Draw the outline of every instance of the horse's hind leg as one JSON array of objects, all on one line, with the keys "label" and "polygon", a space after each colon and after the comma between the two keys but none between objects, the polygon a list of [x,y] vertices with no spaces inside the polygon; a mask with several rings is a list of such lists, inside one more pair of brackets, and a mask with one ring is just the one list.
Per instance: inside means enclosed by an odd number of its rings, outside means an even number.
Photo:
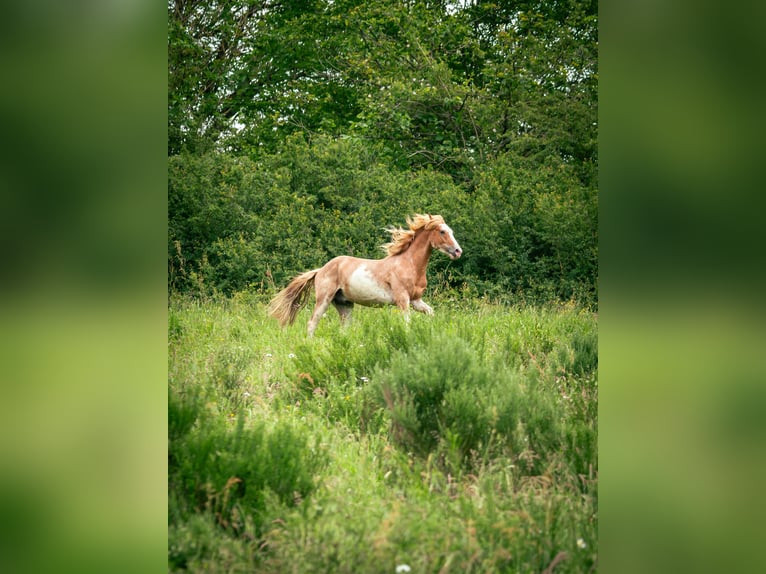
[{"label": "horse's hind leg", "polygon": [[340,302],[336,299],[332,301],[332,302],[340,317],[341,324],[345,326],[349,324],[351,319],[354,303],[350,301]]},{"label": "horse's hind leg", "polygon": [[327,310],[335,295],[335,289],[333,283],[326,276],[322,277],[318,276],[315,282],[316,305],[311,318],[308,323],[308,336],[312,337],[319,321]]},{"label": "horse's hind leg", "polygon": [[314,311],[308,323],[308,336],[312,337],[319,321],[328,308],[331,302],[331,297],[323,297],[321,300],[318,296]]},{"label": "horse's hind leg", "polygon": [[341,325],[347,325],[350,321],[354,305],[354,303],[346,298],[342,289],[338,289],[334,295],[332,301],[333,305],[339,314]]}]

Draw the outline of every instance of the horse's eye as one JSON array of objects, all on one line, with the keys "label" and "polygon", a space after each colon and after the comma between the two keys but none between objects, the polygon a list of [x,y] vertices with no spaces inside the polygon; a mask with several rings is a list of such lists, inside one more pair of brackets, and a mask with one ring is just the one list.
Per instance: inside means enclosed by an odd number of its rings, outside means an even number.
[{"label": "horse's eye", "polygon": [[445,234],[445,231],[444,230],[440,230],[440,234],[443,235]]}]

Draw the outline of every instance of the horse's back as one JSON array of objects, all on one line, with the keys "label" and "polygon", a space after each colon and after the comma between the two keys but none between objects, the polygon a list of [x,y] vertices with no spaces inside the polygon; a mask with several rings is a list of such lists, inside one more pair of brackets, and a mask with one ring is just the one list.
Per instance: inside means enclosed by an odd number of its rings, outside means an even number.
[{"label": "horse's back", "polygon": [[352,274],[355,270],[361,266],[365,266],[371,269],[376,268],[380,260],[367,259],[343,255],[342,256],[338,256],[328,261],[322,269],[329,273],[338,274],[344,276]]}]

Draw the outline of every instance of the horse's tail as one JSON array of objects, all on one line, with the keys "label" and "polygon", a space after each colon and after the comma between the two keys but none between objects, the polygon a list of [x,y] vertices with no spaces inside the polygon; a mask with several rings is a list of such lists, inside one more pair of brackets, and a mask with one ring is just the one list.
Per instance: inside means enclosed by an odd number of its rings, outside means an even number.
[{"label": "horse's tail", "polygon": [[270,302],[267,310],[270,315],[278,320],[283,327],[293,323],[299,311],[307,304],[311,290],[314,284],[314,280],[319,269],[315,269],[297,276],[290,282],[286,288],[278,293]]}]

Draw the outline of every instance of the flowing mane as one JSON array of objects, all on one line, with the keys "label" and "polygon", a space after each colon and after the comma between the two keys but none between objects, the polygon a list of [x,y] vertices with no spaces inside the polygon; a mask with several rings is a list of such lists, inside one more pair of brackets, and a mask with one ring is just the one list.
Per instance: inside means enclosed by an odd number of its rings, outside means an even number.
[{"label": "flowing mane", "polygon": [[410,229],[395,228],[391,227],[386,229],[392,236],[392,241],[381,246],[382,249],[390,256],[399,254],[403,252],[409,247],[418,231],[422,229],[431,230],[440,225],[445,223],[443,217],[439,215],[434,216],[429,214],[416,214],[412,218],[407,217],[406,221]]}]

